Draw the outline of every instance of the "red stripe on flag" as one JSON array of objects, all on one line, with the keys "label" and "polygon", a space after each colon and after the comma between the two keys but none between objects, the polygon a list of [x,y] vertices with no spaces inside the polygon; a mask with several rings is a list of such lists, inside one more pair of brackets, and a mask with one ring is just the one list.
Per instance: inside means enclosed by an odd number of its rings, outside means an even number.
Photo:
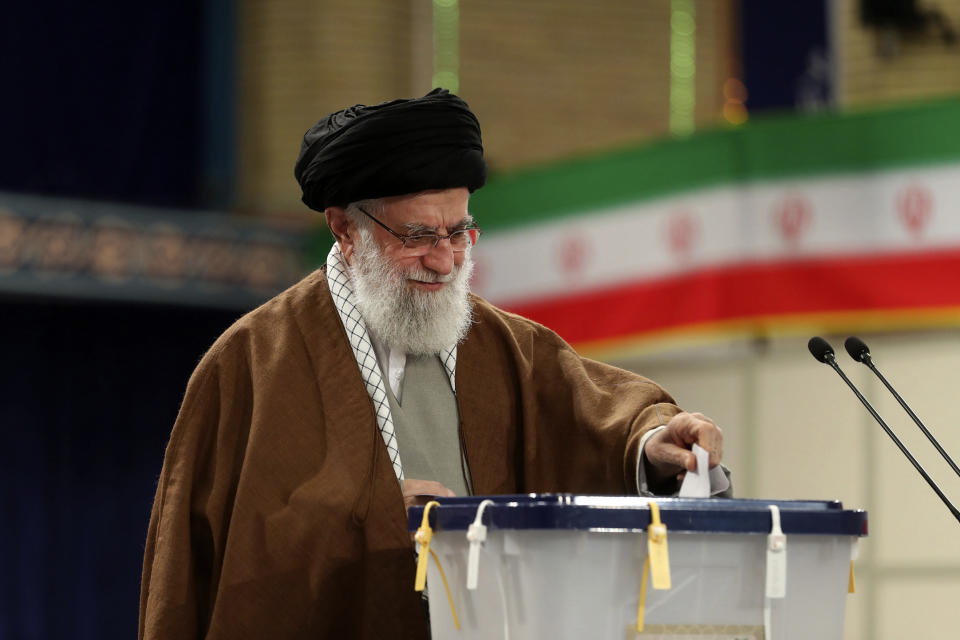
[{"label": "red stripe on flag", "polygon": [[960,249],[918,253],[826,258],[791,262],[742,264],[697,271],[675,277],[637,282],[610,288],[532,302],[520,302],[504,305],[508,309],[550,327],[571,343],[604,340],[686,326],[737,319],[840,311],[928,309],[960,306]]}]

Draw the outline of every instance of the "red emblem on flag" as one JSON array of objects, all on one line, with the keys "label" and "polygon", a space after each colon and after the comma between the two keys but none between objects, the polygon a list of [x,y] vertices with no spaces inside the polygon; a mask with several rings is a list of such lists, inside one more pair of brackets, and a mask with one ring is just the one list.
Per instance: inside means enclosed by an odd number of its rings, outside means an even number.
[{"label": "red emblem on flag", "polygon": [[933,213],[933,197],[930,189],[922,185],[913,184],[908,186],[900,191],[897,197],[897,208],[900,221],[909,233],[915,238],[921,237]]},{"label": "red emblem on flag", "polygon": [[561,241],[558,254],[559,263],[562,271],[569,275],[574,275],[583,271],[586,265],[590,252],[586,239],[581,235],[574,235],[568,237]]},{"label": "red emblem on flag", "polygon": [[683,257],[687,256],[692,250],[698,238],[699,225],[697,219],[692,213],[685,211],[679,211],[672,214],[668,221],[667,232],[669,245],[674,254]]},{"label": "red emblem on flag", "polygon": [[784,242],[790,245],[796,245],[805,231],[809,228],[813,218],[813,208],[808,199],[800,194],[791,194],[784,197],[775,208],[774,213],[775,223]]}]

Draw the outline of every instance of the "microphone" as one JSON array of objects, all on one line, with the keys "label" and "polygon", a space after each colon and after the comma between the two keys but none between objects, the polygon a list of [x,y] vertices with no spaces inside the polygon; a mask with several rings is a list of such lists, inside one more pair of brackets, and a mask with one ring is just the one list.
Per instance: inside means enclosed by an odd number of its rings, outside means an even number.
[{"label": "microphone", "polygon": [[[808,343],[808,349],[815,358],[822,363],[829,363],[835,360],[834,355],[834,351],[828,342],[819,336],[815,336],[810,339]],[[837,368],[837,371],[843,376],[842,372]],[[834,363],[834,368],[837,367]]]},{"label": "microphone", "polygon": [[960,512],[949,500],[935,483],[871,405],[844,373],[836,363],[833,349],[826,340],[818,336],[810,339],[808,343],[808,349],[817,360],[830,366],[836,371],[878,423],[934,491],[958,521],[960,523]]},{"label": "microphone", "polygon": [[960,476],[960,469],[925,426],[904,400],[876,367],[873,362],[867,345],[859,337],[852,336],[846,339],[845,344],[846,351],[855,360],[861,362],[873,372],[896,399],[925,435],[958,476]]}]

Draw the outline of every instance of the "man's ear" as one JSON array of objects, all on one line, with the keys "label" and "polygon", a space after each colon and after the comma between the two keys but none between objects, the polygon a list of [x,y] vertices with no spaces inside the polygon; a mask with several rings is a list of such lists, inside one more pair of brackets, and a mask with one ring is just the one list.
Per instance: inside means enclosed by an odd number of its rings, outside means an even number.
[{"label": "man's ear", "polygon": [[324,212],[327,224],[337,241],[344,258],[348,264],[355,248],[356,228],[343,207],[336,206],[332,206],[327,208]]}]

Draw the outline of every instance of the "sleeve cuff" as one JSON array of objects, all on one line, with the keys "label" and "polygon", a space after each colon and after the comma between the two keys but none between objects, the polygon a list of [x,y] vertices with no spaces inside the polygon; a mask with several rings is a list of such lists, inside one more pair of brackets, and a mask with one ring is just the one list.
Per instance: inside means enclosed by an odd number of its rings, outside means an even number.
[{"label": "sleeve cuff", "polygon": [[637,466],[635,475],[636,481],[636,488],[639,495],[649,497],[655,495],[649,489],[645,472],[645,457],[644,450],[646,442],[656,433],[666,428],[666,425],[660,425],[648,431],[643,435],[639,444],[639,454],[637,458]]}]

